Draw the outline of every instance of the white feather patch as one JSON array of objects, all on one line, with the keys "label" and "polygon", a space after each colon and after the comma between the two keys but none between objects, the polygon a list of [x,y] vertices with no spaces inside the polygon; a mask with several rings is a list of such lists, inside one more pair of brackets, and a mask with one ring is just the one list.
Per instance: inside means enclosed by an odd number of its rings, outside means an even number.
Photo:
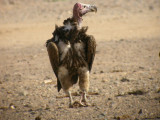
[{"label": "white feather patch", "polygon": [[73,27],[70,23],[69,21],[66,25],[65,23],[65,26],[64,30],[71,30]]},{"label": "white feather patch", "polygon": [[79,56],[80,56],[80,51],[84,51],[84,45],[81,41],[81,43],[78,43],[74,44],[74,47],[76,51],[77,51]]},{"label": "white feather patch", "polygon": [[83,49],[84,47],[83,43],[81,42],[82,43],[78,43],[74,44],[74,48],[78,51]]},{"label": "white feather patch", "polygon": [[55,38],[56,43],[57,42],[59,38],[60,37],[56,35]]},{"label": "white feather patch", "polygon": [[68,51],[71,47],[70,43],[68,44],[67,44],[62,41],[61,40],[58,44],[59,49],[61,54],[62,54],[60,60],[63,60],[65,57]]}]

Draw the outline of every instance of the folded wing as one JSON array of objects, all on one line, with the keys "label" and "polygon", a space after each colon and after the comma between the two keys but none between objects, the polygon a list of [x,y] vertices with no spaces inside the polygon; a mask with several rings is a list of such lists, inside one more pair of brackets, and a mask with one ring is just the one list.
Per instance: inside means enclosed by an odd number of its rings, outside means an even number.
[{"label": "folded wing", "polygon": [[58,91],[60,91],[61,87],[62,89],[60,82],[58,78],[58,74],[59,60],[59,52],[56,44],[55,43],[48,40],[49,42],[47,44],[47,49],[50,61],[52,68],[57,78],[57,83]]},{"label": "folded wing", "polygon": [[86,45],[87,43],[86,47],[86,50],[87,54],[86,52],[87,56],[87,61],[89,69],[89,71],[91,71],[93,62],[94,60],[96,49],[96,42],[94,37],[92,36],[88,36],[86,41],[87,41]]}]

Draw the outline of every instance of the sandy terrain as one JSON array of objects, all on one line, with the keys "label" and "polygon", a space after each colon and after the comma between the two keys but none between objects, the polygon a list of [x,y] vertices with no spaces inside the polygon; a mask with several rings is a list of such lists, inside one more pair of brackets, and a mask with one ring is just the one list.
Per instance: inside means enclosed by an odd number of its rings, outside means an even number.
[{"label": "sandy terrain", "polygon": [[[160,60],[159,56],[160,48],[160,0],[102,0],[98,1],[84,0],[80,2],[94,4],[98,6],[98,10],[97,14],[89,14],[84,17],[83,26],[89,26],[88,34],[91,34],[95,36],[97,43],[97,51],[90,79],[91,83],[88,98],[92,106],[87,107],[68,108],[68,98],[64,96],[63,90],[59,93],[57,92],[56,83],[56,79],[52,71],[45,45],[46,40],[52,37],[52,33],[56,24],[61,25],[64,19],[72,15],[72,8],[76,0],[38,0],[34,2],[33,0],[0,0],[0,120],[74,120],[156,120],[160,119]],[[75,93],[74,100],[79,100],[78,84],[73,87],[73,92]]]}]

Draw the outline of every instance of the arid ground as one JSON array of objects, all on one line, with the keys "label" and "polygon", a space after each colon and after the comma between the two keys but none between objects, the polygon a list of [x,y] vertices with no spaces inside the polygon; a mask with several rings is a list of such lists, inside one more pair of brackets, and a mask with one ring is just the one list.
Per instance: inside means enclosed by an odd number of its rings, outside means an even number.
[{"label": "arid ground", "polygon": [[[160,49],[160,0],[76,0],[22,0],[0,0],[0,120],[84,120],[156,120],[160,119],[160,59],[159,55]],[[97,49],[92,71],[90,75],[90,85],[89,94],[87,97],[91,105],[87,107],[68,108],[68,100],[63,91],[57,92],[56,82],[56,78],[52,70],[45,45],[46,40],[52,37],[52,33],[55,27],[55,24],[62,25],[64,19],[72,16],[72,11],[73,5],[78,2],[93,4],[98,7],[98,11],[96,14],[90,13],[83,18],[83,26],[89,26],[88,34],[93,34],[97,42]],[[73,87],[74,99],[75,101],[80,99],[78,84]]]}]

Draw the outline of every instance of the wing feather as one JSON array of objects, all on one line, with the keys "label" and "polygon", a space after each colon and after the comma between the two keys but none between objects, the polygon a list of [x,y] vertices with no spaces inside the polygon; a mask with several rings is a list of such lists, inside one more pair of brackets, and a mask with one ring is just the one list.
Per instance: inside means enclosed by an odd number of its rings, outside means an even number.
[{"label": "wing feather", "polygon": [[50,41],[51,42],[47,43],[47,49],[50,61],[52,68],[57,78],[57,83],[58,91],[60,91],[61,87],[62,89],[60,82],[58,78],[58,74],[59,60],[59,54],[57,46],[55,43]]},{"label": "wing feather", "polygon": [[91,71],[93,62],[94,60],[96,49],[96,42],[94,37],[92,36],[88,36],[87,39],[87,61],[89,69],[89,71]]}]

